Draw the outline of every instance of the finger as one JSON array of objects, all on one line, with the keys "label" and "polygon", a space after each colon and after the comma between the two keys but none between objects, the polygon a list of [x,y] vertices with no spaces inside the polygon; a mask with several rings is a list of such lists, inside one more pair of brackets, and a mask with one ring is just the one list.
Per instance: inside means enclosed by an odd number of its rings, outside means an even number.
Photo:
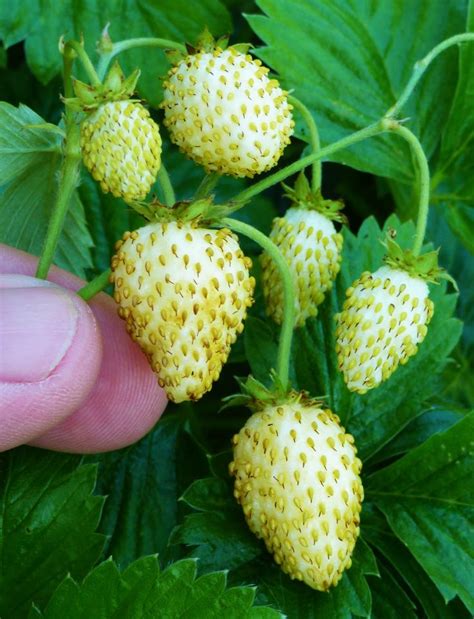
[{"label": "finger", "polygon": [[[95,319],[89,307],[76,295],[54,284],[23,275],[0,275],[0,450],[8,449],[29,441],[54,426],[73,413],[87,398],[98,376],[102,355],[102,342]],[[77,372],[82,366],[85,371]]]},{"label": "finger", "polygon": [[[150,430],[159,418],[167,403],[166,397],[141,350],[129,337],[122,322],[117,315],[115,303],[108,295],[101,293],[89,303],[101,331],[104,343],[102,363],[98,379],[88,398],[75,413],[46,433],[32,441],[33,445],[64,451],[88,453],[117,449],[134,442]],[[23,252],[2,246],[0,250],[0,272],[6,268],[11,271],[33,274],[37,259]],[[57,268],[52,268],[49,279],[73,290],[79,289],[84,283],[78,278]]]}]

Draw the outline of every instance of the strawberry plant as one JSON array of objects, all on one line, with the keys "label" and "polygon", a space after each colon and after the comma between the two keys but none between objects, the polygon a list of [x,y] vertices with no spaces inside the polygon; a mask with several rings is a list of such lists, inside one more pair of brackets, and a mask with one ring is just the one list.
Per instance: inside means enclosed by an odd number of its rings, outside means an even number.
[{"label": "strawberry plant", "polygon": [[472,354],[473,342],[474,9],[472,0],[440,2],[397,0],[369,4],[359,0],[259,0],[241,5],[228,0],[122,3],[89,1],[51,4],[27,0],[0,6],[0,225],[1,373],[0,448],[0,618],[222,617],[374,617],[468,618],[474,611]]}]

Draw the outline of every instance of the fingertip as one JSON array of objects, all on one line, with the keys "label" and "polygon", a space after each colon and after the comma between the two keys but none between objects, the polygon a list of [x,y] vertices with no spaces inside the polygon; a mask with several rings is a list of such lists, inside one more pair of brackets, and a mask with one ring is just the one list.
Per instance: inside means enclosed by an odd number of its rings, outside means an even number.
[{"label": "fingertip", "polygon": [[159,419],[167,404],[167,399],[164,392],[159,386],[145,356],[140,349],[130,338],[117,314],[115,304],[111,298],[104,294],[100,294],[91,301],[90,305],[93,310],[104,340],[104,349],[102,365],[95,387],[79,410],[43,435],[32,441],[32,445],[45,448],[76,453],[94,453],[115,450],[136,442],[152,428]]},{"label": "fingertip", "polygon": [[22,275],[14,276],[0,276],[2,315],[0,327],[0,347],[2,354],[0,361],[0,421],[2,428],[0,436],[0,450],[6,450],[29,441],[59,423],[80,406],[90,393],[99,373],[102,356],[102,342],[97,323],[91,310],[77,295],[48,282],[42,282],[34,278]]}]

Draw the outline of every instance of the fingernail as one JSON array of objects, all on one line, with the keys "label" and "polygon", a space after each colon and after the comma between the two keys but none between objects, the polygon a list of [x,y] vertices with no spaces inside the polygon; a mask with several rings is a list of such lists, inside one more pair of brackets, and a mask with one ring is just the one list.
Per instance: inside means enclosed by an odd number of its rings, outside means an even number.
[{"label": "fingernail", "polygon": [[8,382],[36,382],[46,379],[54,370],[65,356],[74,338],[78,320],[78,313],[71,296],[62,289],[50,283],[24,276],[10,276],[0,277],[0,380]]}]

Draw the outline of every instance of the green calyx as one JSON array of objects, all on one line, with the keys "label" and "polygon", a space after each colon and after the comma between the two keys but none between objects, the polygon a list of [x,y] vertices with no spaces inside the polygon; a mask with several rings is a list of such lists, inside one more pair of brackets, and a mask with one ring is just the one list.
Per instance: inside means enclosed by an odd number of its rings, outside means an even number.
[{"label": "green calyx", "polygon": [[118,62],[116,61],[108,73],[103,83],[95,86],[73,78],[73,88],[76,96],[65,100],[66,105],[75,111],[93,112],[101,105],[108,102],[126,100],[130,99],[135,91],[140,74],[140,70],[136,69],[130,76],[126,78]]},{"label": "green calyx", "polygon": [[246,379],[235,377],[240,387],[240,393],[231,395],[223,399],[224,404],[223,409],[238,406],[245,406],[255,411],[260,410],[267,406],[284,404],[289,398],[289,393],[285,388],[274,371],[271,371],[270,375],[271,379],[271,387],[269,388],[250,375]]},{"label": "green calyx", "polygon": [[294,206],[300,207],[305,209],[317,211],[332,221],[336,221],[344,224],[347,223],[347,219],[341,211],[344,207],[344,202],[341,200],[332,200],[324,199],[320,189],[313,191],[304,173],[300,172],[293,188],[283,184],[282,185],[285,191],[284,195],[291,200]]},{"label": "green calyx", "polygon": [[270,406],[280,406],[297,402],[302,402],[309,405],[323,406],[322,398],[316,398],[312,397],[305,391],[296,391],[292,389],[286,389],[279,379],[275,372],[271,371],[270,375],[271,381],[271,386],[267,387],[250,375],[246,379],[236,378],[242,392],[229,396],[223,399],[224,405],[221,410],[232,407],[239,406],[245,406],[249,408],[253,411],[259,411]]},{"label": "green calyx", "polygon": [[[206,27],[203,32],[199,35],[194,44],[185,43],[185,45],[187,52],[186,54],[178,50],[170,50],[166,52],[166,55],[171,64],[175,65],[186,58],[189,55],[194,55],[200,53],[212,53],[218,50],[222,51],[228,48],[229,35],[224,35],[216,39]],[[228,49],[233,49],[240,53],[246,54],[252,46],[251,44],[244,43],[240,43],[232,46]]]},{"label": "green calyx", "polygon": [[109,33],[110,22],[104,28],[101,34],[101,36],[97,44],[97,51],[101,54],[108,53],[112,52],[113,48],[113,42]]},{"label": "green calyx", "polygon": [[438,260],[439,250],[431,251],[421,255],[415,255],[411,249],[406,250],[401,248],[390,236],[384,243],[387,251],[384,261],[390,267],[406,271],[410,276],[419,278],[431,283],[438,283],[441,278],[450,281],[457,290],[457,285],[454,279],[443,269],[439,267]]},{"label": "green calyx", "polygon": [[215,204],[212,196],[190,201],[178,201],[171,207],[162,203],[156,198],[149,203],[134,203],[130,205],[147,219],[152,222],[170,222],[174,221],[189,222],[193,222],[197,225],[207,226],[218,225],[220,220],[226,217],[243,206],[244,202],[231,202],[220,204]]}]

